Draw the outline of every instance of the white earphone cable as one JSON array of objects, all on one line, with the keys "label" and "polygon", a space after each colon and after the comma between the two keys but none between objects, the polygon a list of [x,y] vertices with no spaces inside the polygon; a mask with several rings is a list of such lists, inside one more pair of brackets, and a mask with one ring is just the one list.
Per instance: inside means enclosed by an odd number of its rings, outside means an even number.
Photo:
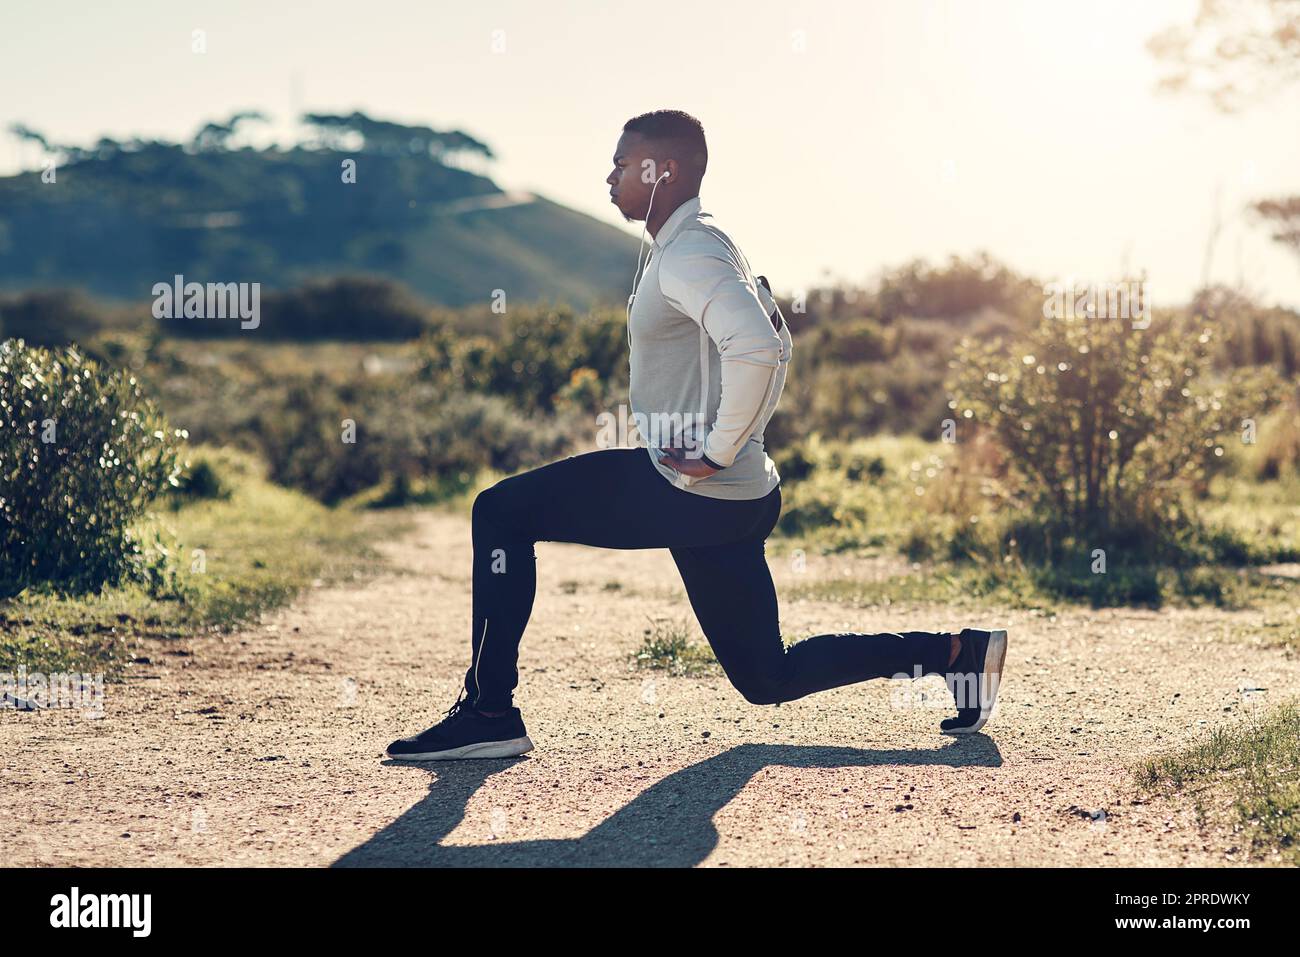
[{"label": "white earphone cable", "polygon": [[[638,253],[638,261],[634,275],[632,287],[627,304],[627,317],[628,321],[627,336],[629,347],[631,346],[630,331],[630,313],[638,284],[641,277],[642,265],[642,259],[645,252],[644,238],[653,206],[654,195],[660,182],[669,175],[669,171],[665,171],[655,182],[652,187],[642,231]],[[648,256],[645,263],[648,267]]]}]

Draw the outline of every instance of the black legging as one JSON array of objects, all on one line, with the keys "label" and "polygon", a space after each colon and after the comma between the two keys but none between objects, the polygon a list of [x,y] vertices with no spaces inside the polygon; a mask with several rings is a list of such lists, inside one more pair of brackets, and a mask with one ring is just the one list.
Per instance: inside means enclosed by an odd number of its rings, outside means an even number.
[{"label": "black legging", "polygon": [[473,506],[473,602],[472,662],[464,682],[471,704],[480,710],[497,711],[511,707],[517,680],[518,647],[531,613],[536,588],[535,541],[554,541],[620,549],[670,548],[698,621],[730,681],[751,704],[772,704],[868,679],[904,675],[942,673],[950,654],[950,633],[827,634],[801,640],[787,650],[779,630],[777,597],[766,561],[764,543],[777,521],[782,504],[779,486],[764,498],[748,500],[715,499],[672,486],[655,468],[645,448],[617,448],[577,455],[504,479],[478,495]]}]

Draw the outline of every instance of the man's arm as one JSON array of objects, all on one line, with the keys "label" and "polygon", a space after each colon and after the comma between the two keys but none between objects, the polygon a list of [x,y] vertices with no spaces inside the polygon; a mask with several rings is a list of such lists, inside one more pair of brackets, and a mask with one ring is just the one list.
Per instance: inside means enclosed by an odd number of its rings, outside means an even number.
[{"label": "man's arm", "polygon": [[689,233],[679,236],[664,254],[659,273],[661,290],[667,302],[699,323],[718,348],[721,367],[721,397],[717,415],[704,443],[704,462],[714,468],[730,467],[759,422],[778,372],[782,342],[761,302],[753,281],[726,245],[706,234],[697,237]]}]

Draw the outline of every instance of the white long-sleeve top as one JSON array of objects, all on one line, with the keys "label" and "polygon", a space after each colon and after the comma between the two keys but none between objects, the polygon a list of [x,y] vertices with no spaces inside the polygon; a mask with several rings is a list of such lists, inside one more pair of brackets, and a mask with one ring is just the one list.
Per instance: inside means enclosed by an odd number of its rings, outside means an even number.
[{"label": "white long-sleeve top", "polygon": [[[765,496],[781,481],[763,445],[763,432],[781,396],[792,348],[789,330],[782,320],[779,332],[773,325],[776,303],[754,276],[744,255],[701,207],[699,196],[680,204],[654,237],[650,260],[637,287],[629,315],[630,357],[630,403],[637,428],[658,471],[677,486],[709,497],[747,500]],[[721,470],[703,478],[685,476],[658,461],[659,448],[684,448],[688,457],[701,456]]]}]

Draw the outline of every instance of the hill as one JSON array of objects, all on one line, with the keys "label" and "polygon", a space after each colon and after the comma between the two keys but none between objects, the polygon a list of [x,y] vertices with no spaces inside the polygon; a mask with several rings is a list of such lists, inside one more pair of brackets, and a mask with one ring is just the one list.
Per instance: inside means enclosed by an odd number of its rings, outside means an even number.
[{"label": "hill", "polygon": [[[194,144],[103,140],[95,150],[46,147],[63,155],[53,183],[44,182],[39,170],[0,179],[0,289],[77,286],[95,294],[129,300],[149,298],[152,285],[178,274],[202,282],[261,282],[265,289],[285,288],[321,276],[364,273],[396,278],[427,299],[450,306],[487,302],[495,289],[504,289],[510,301],[553,297],[584,307],[602,298],[623,299],[637,243],[619,229],[536,195],[503,192],[490,178],[450,164],[438,150],[393,145],[373,136],[349,150],[336,138],[286,149],[225,148],[223,141],[197,138]],[[346,160],[355,160],[355,182],[343,181]]]}]

